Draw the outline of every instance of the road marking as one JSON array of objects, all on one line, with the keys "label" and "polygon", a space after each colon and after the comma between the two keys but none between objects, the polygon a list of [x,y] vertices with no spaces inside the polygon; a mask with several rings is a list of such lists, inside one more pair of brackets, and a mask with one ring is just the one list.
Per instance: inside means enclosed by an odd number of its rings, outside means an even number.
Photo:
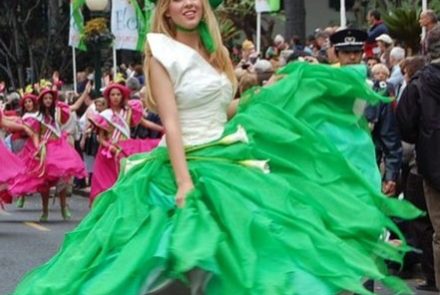
[{"label": "road marking", "polygon": [[37,223],[33,222],[24,222],[24,224],[28,226],[38,230],[41,231],[50,231],[50,229],[46,227],[42,226]]},{"label": "road marking", "polygon": [[0,210],[0,215],[10,216],[13,215],[1,209]]}]

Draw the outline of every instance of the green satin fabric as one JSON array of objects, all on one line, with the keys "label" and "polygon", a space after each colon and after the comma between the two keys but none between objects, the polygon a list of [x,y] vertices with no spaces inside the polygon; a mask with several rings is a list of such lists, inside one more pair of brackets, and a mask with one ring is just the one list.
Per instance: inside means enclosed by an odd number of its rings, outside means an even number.
[{"label": "green satin fabric", "polygon": [[[225,135],[234,133],[240,125],[248,132],[249,143],[223,144],[219,142],[187,149],[188,166],[196,189],[188,195],[185,208],[176,208],[174,202],[176,187],[167,150],[161,147],[148,154],[139,154],[124,160],[118,180],[114,187],[99,196],[92,210],[75,230],[68,234],[58,254],[45,264],[26,275],[15,291],[16,295],[86,294],[90,295],[113,294],[136,295],[152,291],[175,279],[189,283],[187,276],[193,269],[204,270],[204,295],[311,294],[336,294],[346,291],[369,294],[361,285],[366,278],[381,281],[397,294],[411,294],[410,290],[402,281],[387,274],[384,260],[400,261],[408,248],[405,244],[397,249],[381,239],[386,229],[401,235],[389,217],[414,218],[422,213],[409,203],[386,197],[380,193],[380,176],[375,163],[374,148],[362,114],[361,102],[373,103],[386,99],[372,92],[366,84],[364,71],[359,68],[336,68],[298,63],[283,69],[284,79],[272,86],[248,92],[242,100],[237,114],[226,126]],[[269,160],[271,173],[267,174],[258,169],[241,165],[240,160]]]}]

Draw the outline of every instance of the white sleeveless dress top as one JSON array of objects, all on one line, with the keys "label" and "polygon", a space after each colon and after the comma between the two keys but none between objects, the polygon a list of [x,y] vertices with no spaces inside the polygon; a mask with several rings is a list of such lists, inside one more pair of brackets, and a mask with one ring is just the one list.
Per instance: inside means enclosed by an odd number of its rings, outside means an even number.
[{"label": "white sleeveless dress top", "polygon": [[[168,73],[172,82],[174,89],[183,139],[183,145],[188,146],[199,145],[217,140],[222,136],[227,119],[227,110],[229,105],[232,100],[234,92],[233,87],[231,82],[224,73],[220,73],[194,49],[163,34],[153,33],[148,33],[147,38],[152,54],[164,67]],[[160,142],[159,146],[166,146],[166,134]]]}]

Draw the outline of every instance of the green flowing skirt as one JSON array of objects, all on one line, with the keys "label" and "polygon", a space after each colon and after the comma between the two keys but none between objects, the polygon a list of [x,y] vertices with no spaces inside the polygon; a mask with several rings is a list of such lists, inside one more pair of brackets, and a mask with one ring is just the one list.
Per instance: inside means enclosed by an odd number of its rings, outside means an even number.
[{"label": "green flowing skirt", "polygon": [[390,217],[413,218],[422,213],[409,203],[386,197],[380,193],[380,177],[376,164],[373,146],[367,126],[362,116],[363,104],[384,100],[365,85],[365,72],[358,68],[334,68],[320,65],[294,64],[283,69],[284,79],[272,86],[250,91],[243,98],[236,116],[227,124],[223,139],[206,145],[186,148],[188,165],[195,188],[188,196],[184,208],[177,208],[173,199],[177,189],[166,148],[158,148],[150,153],[132,156],[123,162],[117,183],[98,198],[92,210],[75,230],[67,234],[60,250],[50,261],[27,274],[15,290],[16,295],[82,294],[87,295],[116,294],[133,295],[144,294],[158,289],[173,280],[181,280],[209,295],[337,294],[347,291],[370,295],[361,285],[368,278],[383,282],[397,294],[412,293],[402,281],[387,274],[385,260],[400,261],[408,248],[405,244],[399,247],[391,246],[383,238],[388,230],[401,236]]}]

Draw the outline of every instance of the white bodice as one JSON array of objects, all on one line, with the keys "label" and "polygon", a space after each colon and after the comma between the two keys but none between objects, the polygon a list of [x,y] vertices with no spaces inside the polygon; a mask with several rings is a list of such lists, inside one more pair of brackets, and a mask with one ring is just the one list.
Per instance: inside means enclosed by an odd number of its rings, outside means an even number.
[{"label": "white bodice", "polygon": [[[149,33],[147,37],[152,54],[164,67],[167,71],[173,84],[179,116],[184,146],[198,145],[219,139],[223,133],[225,125],[227,121],[227,109],[233,97],[233,87],[231,82],[224,73],[220,73],[210,64],[196,51],[190,47],[171,38],[163,34],[153,33]],[[165,146],[165,135],[162,139],[160,145]]]}]

